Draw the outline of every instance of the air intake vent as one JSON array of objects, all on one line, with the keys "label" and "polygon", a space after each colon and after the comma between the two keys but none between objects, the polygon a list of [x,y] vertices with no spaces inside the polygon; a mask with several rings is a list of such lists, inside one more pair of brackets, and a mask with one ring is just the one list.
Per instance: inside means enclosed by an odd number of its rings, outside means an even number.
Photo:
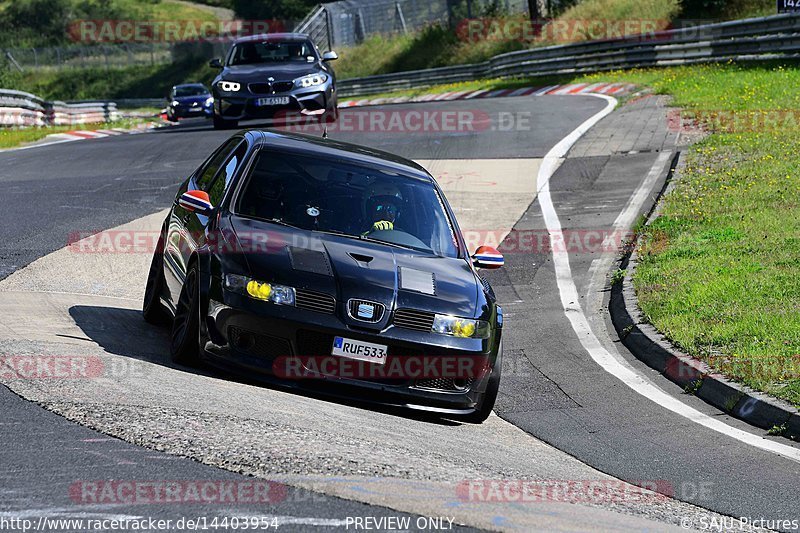
[{"label": "air intake vent", "polygon": [[403,328],[429,332],[431,331],[434,321],[434,314],[429,312],[410,309],[399,309],[395,312],[394,319],[394,325]]},{"label": "air intake vent", "polygon": [[335,300],[332,296],[322,293],[297,288],[296,292],[295,307],[303,309],[328,314],[333,314],[335,310]]},{"label": "air intake vent", "polygon": [[251,93],[256,94],[271,94],[271,87],[269,83],[250,83],[248,87]]},{"label": "air intake vent", "polygon": [[272,358],[291,355],[292,351],[288,340],[272,336],[264,335],[232,326],[228,329],[228,335],[230,343],[236,350],[255,356],[268,357]]},{"label": "air intake vent", "polygon": [[433,379],[419,380],[415,383],[415,387],[425,389],[447,392],[465,392],[469,390],[474,382],[474,378],[463,379],[441,378],[437,378]]}]

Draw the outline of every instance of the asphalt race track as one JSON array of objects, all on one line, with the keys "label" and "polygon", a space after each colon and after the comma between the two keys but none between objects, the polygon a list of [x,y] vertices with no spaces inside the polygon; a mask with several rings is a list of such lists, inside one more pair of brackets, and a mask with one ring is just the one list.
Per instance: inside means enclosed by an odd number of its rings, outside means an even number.
[{"label": "asphalt race track", "polygon": [[[657,97],[631,102],[603,119],[576,141],[563,163],[556,151],[574,130],[606,109],[608,101],[590,96],[545,96],[396,105],[355,111],[374,115],[417,112],[464,113],[466,126],[413,132],[380,131],[351,122],[330,129],[330,137],[380,148],[422,162],[441,183],[469,240],[502,240],[507,267],[489,276],[505,310],[503,383],[494,416],[478,426],[351,402],[341,402],[253,385],[213,372],[192,370],[169,363],[167,333],[144,323],[139,312],[150,253],[82,253],[66,245],[75,236],[106,230],[147,233],[157,231],[179,182],[229,135],[198,119],[156,132],[0,152],[0,181],[4,200],[0,218],[0,356],[65,355],[95,358],[109,371],[92,379],[41,380],[3,377],[0,488],[0,518],[105,517],[270,516],[287,529],[352,529],[351,517],[409,518],[415,530],[429,517],[450,517],[454,527],[505,530],[695,530],[723,516],[800,520],[800,447],[717,412],[636,361],[620,344],[607,317],[607,286],[616,247],[578,244],[556,252],[540,244],[557,221],[566,234],[582,236],[628,227],[653,204],[681,142],[666,133]],[[268,505],[243,502],[186,504],[98,501],[75,495],[89,483],[108,479],[210,481],[242,484],[267,479],[274,496]],[[595,498],[549,498],[536,502],[483,501],[463,497],[466,480],[598,481],[614,493]],[[655,488],[664,496],[630,497],[617,479]],[[637,378],[619,380],[620,368]],[[585,335],[598,340],[588,351]]]}]

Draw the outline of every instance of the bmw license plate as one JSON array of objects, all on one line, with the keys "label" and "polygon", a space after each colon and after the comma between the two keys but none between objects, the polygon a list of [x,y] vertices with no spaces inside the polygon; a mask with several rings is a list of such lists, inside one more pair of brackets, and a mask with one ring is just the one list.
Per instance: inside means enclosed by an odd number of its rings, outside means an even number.
[{"label": "bmw license plate", "polygon": [[333,355],[359,360],[377,364],[385,364],[387,356],[387,346],[340,337],[335,337],[332,350]]},{"label": "bmw license plate", "polygon": [[282,97],[265,97],[256,99],[256,106],[267,106],[284,105],[288,105],[291,99],[287,96]]}]

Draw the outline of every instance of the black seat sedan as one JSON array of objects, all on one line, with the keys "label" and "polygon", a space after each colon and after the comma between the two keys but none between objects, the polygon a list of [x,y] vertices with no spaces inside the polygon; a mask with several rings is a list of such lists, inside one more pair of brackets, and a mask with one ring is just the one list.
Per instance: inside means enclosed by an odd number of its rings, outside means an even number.
[{"label": "black seat sedan", "polygon": [[504,258],[493,248],[481,247],[471,257],[450,207],[434,179],[420,165],[388,153],[316,137],[251,130],[237,133],[216,150],[181,186],[164,223],[148,277],[143,312],[148,322],[172,324],[171,353],[175,362],[192,365],[201,361],[272,382],[360,400],[432,411],[477,422],[489,417],[498,391],[502,356],[502,312],[487,281],[480,276],[478,268],[499,268]]},{"label": "black seat sedan", "polygon": [[329,63],[339,57],[332,51],[321,53],[308,35],[295,33],[274,33],[246,37],[236,40],[223,62],[218,59],[211,60],[210,66],[222,69],[211,85],[215,102],[214,111],[214,128],[231,128],[236,126],[241,119],[276,119],[280,121],[298,120],[333,121],[337,116],[336,76]]},{"label": "black seat sedan", "polygon": [[177,122],[180,118],[197,117],[202,117],[211,118],[213,111],[213,98],[208,88],[199,83],[188,83],[174,86],[167,97],[167,119],[172,122]]}]

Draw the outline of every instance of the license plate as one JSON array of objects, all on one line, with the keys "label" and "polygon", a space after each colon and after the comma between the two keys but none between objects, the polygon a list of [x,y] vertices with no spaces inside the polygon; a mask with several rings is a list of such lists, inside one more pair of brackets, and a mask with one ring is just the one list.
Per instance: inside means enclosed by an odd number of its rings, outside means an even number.
[{"label": "license plate", "polygon": [[385,364],[387,355],[387,346],[340,337],[335,337],[332,350],[333,355],[379,364]]},{"label": "license plate", "polygon": [[284,105],[288,105],[290,101],[290,97],[265,97],[263,98],[259,98],[255,101],[257,106],[265,106]]}]

